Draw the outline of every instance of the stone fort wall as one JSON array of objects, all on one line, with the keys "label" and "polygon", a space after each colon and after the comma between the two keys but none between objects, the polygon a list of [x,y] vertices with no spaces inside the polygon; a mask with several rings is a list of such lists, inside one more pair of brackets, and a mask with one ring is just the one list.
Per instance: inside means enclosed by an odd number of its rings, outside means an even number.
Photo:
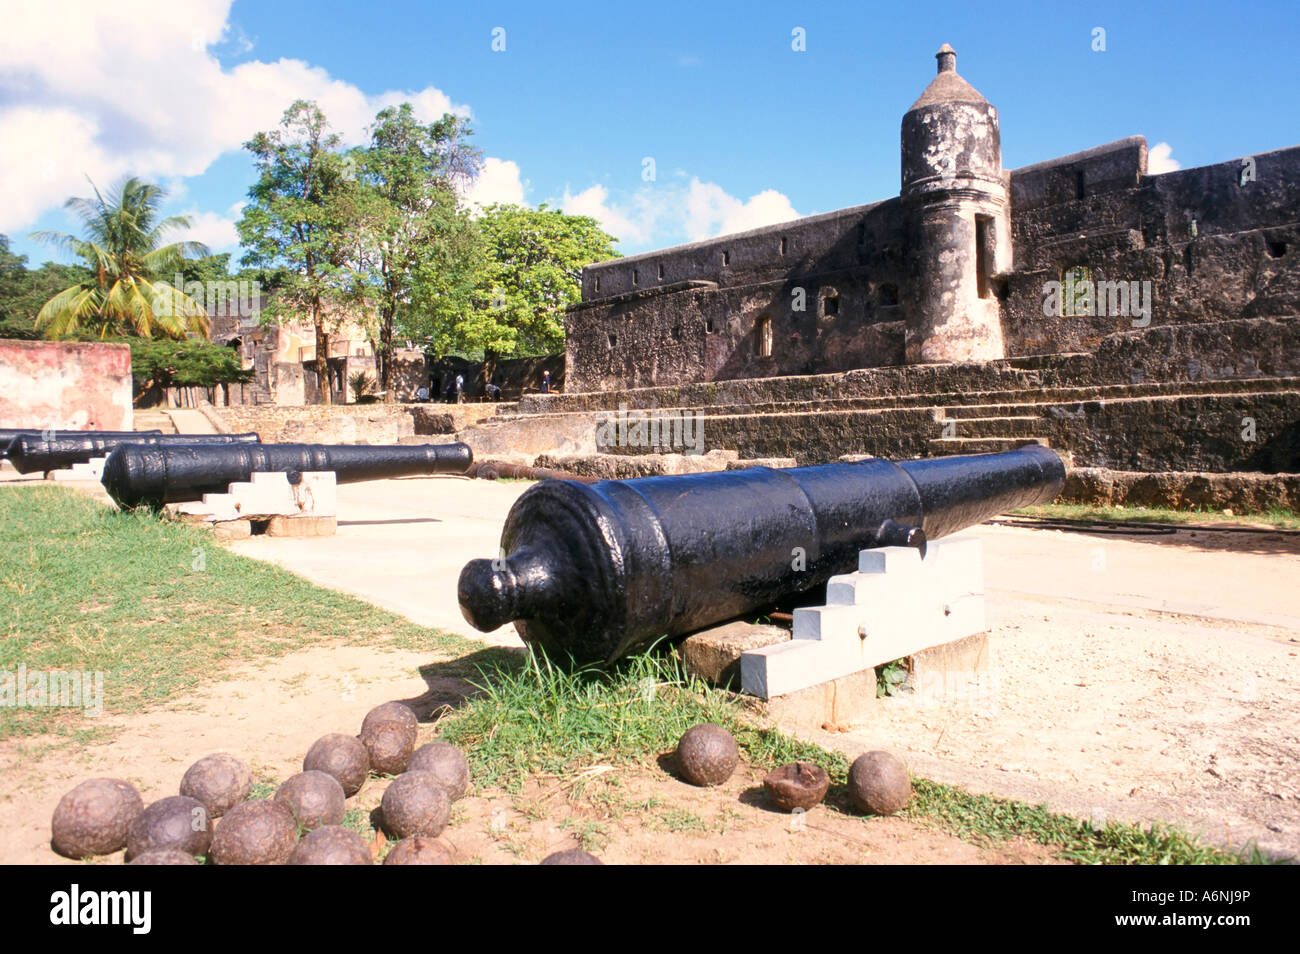
[{"label": "stone fort wall", "polygon": [[[1233,320],[1300,316],[1300,146],[1159,175],[1146,175],[1146,141],[1132,138],[1009,172],[1013,268],[995,278],[987,292],[998,299],[1006,357],[1094,351],[1115,334]],[[566,316],[568,391],[614,390],[902,365],[911,300],[902,201],[897,198],[679,247],[591,265],[582,274],[583,301]],[[1045,285],[1085,276],[1096,282],[1137,282],[1138,295],[1149,294],[1149,311],[1141,314],[1135,297],[1126,314],[1044,314]],[[1214,373],[1189,354],[1169,357],[1191,365],[1184,376],[1193,379]],[[1249,375],[1252,360],[1267,361],[1267,354],[1238,353],[1233,373]]]}]

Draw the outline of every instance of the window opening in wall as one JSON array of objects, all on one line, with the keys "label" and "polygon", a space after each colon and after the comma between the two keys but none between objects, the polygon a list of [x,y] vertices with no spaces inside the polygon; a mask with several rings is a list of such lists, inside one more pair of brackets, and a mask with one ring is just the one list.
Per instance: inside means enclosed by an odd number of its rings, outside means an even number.
[{"label": "window opening in wall", "polygon": [[594,290],[599,293],[600,287],[600,280],[597,276],[594,280]]},{"label": "window opening in wall", "polygon": [[617,344],[617,335],[614,333],[608,333],[608,340],[609,346],[612,350]]},{"label": "window opening in wall", "polygon": [[665,273],[664,265],[661,262],[658,266],[658,279],[663,280]]},{"label": "window opening in wall", "polygon": [[728,251],[722,251],[722,265],[725,267],[729,266],[730,255]]},{"label": "window opening in wall", "polygon": [[633,272],[633,281],[634,285],[639,284],[639,274],[638,270],[634,269]]},{"label": "window opening in wall", "polygon": [[1269,240],[1267,243],[1267,250],[1270,257],[1275,258],[1279,258],[1285,255],[1287,250],[1287,242],[1279,240]]},{"label": "window opening in wall", "polygon": [[755,340],[756,352],[759,357],[771,357],[773,350],[773,338],[772,319],[767,316],[761,316],[756,325],[756,336]]},{"label": "window opening in wall", "polygon": [[787,253],[788,241],[786,237],[782,237],[780,240],[780,255],[784,256]]},{"label": "window opening in wall", "polygon": [[1082,200],[1085,196],[1085,175],[1084,170],[1080,169],[1075,171],[1075,196],[1076,200]]},{"label": "window opening in wall", "polygon": [[682,337],[683,328],[680,324],[673,327],[671,332],[673,340],[680,341]]},{"label": "window opening in wall", "polygon": [[992,255],[994,219],[990,216],[975,215],[976,235],[976,261],[977,293],[980,298],[993,298],[990,284],[990,278],[993,270]]},{"label": "window opening in wall", "polygon": [[838,295],[828,295],[823,300],[823,314],[826,316],[833,316],[838,314],[839,310],[839,299]]},{"label": "window opening in wall", "polygon": [[714,331],[714,325],[712,319],[706,319],[704,325],[706,334],[712,334]]}]

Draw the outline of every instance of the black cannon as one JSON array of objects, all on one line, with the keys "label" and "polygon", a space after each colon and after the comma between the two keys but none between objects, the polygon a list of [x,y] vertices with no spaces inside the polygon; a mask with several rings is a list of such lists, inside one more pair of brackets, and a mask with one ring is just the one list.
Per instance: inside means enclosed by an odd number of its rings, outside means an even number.
[{"label": "black cannon", "polygon": [[42,428],[0,428],[0,457],[7,456],[10,445],[15,438],[26,435],[38,438],[43,437],[91,435],[99,438],[116,439],[130,439],[143,435],[158,435],[162,432],[158,430],[132,431],[84,431],[68,429]]},{"label": "black cannon", "polygon": [[254,444],[260,441],[258,433],[228,434],[205,434],[199,435],[126,432],[116,432],[114,436],[106,436],[109,432],[76,432],[69,431],[55,434],[47,440],[39,434],[19,434],[10,442],[7,458],[20,473],[49,471],[89,461],[93,458],[110,454],[114,448],[124,443],[165,445],[172,444]]},{"label": "black cannon", "polygon": [[476,559],[464,566],[457,589],[462,613],[478,630],[489,631],[512,620],[525,640],[584,662],[612,662],[665,636],[673,637],[765,607],[825,583],[831,576],[855,570],[859,550],[888,545],[914,546],[924,555],[926,541],[952,533],[1014,508],[1051,502],[1062,489],[1066,471],[1057,453],[1037,445],[1005,453],[937,458],[895,463],[879,459],[787,469],[753,468],[735,471],[582,483],[557,480],[541,482],[517,499],[506,520],[498,559]]},{"label": "black cannon", "polygon": [[339,483],[428,474],[463,474],[472,463],[472,450],[464,443],[434,445],[371,446],[367,445],[266,444],[232,444],[221,446],[158,444],[122,444],[106,460],[101,481],[112,497],[122,508],[158,507],[165,503],[198,500],[206,493],[224,493],[232,482],[247,481],[254,472],[301,472],[333,471]]}]

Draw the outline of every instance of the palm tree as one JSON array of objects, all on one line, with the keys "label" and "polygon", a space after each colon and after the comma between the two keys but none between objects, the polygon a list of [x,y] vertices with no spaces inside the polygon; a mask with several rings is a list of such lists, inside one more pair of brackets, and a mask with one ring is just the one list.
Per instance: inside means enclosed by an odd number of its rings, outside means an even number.
[{"label": "palm tree", "polygon": [[59,338],[94,330],[100,338],[121,334],[138,336],[184,338],[190,332],[207,333],[207,316],[201,305],[165,281],[183,265],[187,257],[208,255],[204,244],[185,241],[163,244],[171,232],[192,226],[188,216],[175,216],[158,221],[158,207],[167,194],[162,187],[129,177],[105,198],[92,181],[94,199],[71,197],[64,205],[85,223],[84,240],[62,232],[44,231],[31,234],[31,238],[71,252],[85,260],[94,276],[51,297],[37,315],[36,328],[45,328],[50,337]]}]

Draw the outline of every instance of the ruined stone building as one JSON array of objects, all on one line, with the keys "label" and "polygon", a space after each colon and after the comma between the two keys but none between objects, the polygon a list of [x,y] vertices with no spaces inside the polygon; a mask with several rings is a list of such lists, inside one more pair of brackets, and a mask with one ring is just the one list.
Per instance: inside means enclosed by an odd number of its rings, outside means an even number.
[{"label": "ruined stone building", "polygon": [[[288,406],[321,403],[315,364],[316,346],[315,330],[309,321],[293,320],[262,324],[262,313],[268,304],[265,294],[247,303],[233,297],[221,300],[209,311],[210,340],[237,349],[246,368],[255,370],[252,384],[227,388],[229,404],[275,404]],[[331,322],[328,363],[332,401],[345,404],[354,398],[348,382],[355,373],[364,372],[377,382],[378,374],[374,347],[361,321],[346,315]],[[395,349],[395,385],[399,400],[413,400],[419,387],[427,383],[424,352],[410,346]],[[219,401],[227,395],[221,391]]]},{"label": "ruined stone building", "polygon": [[[956,54],[946,44],[937,55],[939,73],[902,117],[900,196],[742,233],[588,266],[582,276],[582,300],[566,315],[568,390],[584,392],[942,362],[962,362],[1093,351],[1115,335],[1196,328],[1213,338],[1236,334],[1222,322],[1300,314],[1300,147],[1157,175],[1147,174],[1147,144],[1139,135],[1013,171],[1002,169],[998,112],[955,69]],[[1243,374],[1272,347],[1245,348],[1248,332],[1239,343]],[[1195,364],[1183,376],[1201,377]]]}]

